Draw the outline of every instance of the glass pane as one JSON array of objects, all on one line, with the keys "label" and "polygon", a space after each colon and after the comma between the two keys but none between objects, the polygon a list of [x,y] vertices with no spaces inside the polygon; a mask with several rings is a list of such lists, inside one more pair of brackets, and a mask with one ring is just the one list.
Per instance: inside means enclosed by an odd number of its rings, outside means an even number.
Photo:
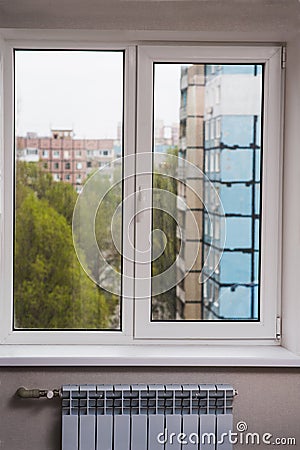
[{"label": "glass pane", "polygon": [[[259,320],[260,215],[262,91],[263,85],[263,65],[225,65],[156,63],[154,83],[154,125],[153,226],[152,255],[152,320],[188,320],[192,321],[211,320]],[[162,275],[158,284],[158,274],[167,274],[164,279]],[[168,213],[164,208],[164,203],[168,203]],[[165,241],[159,241],[162,235]]]},{"label": "glass pane", "polygon": [[[114,245],[111,233],[111,223],[114,212],[122,200],[121,165],[118,161],[122,154],[123,76],[123,52],[97,51],[16,50],[15,55],[15,240],[14,265],[14,329],[89,329],[120,330],[121,250]],[[121,234],[121,213],[114,222],[116,234]],[[87,190],[90,195],[88,204],[85,199]],[[102,264],[103,258],[108,264]]]}]

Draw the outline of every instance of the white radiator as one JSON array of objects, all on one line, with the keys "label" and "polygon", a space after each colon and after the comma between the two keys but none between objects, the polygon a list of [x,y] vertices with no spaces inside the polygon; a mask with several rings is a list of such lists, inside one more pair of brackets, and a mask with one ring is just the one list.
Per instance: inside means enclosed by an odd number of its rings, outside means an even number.
[{"label": "white radiator", "polygon": [[197,450],[208,450],[213,449],[232,450],[229,435],[232,428],[232,407],[234,391],[231,385],[177,385],[66,385],[62,387],[62,450]]}]

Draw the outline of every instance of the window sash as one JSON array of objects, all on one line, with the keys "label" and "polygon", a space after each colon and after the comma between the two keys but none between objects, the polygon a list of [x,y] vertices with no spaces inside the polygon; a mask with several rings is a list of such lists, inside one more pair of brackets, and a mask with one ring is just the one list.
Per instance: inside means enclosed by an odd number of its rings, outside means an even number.
[{"label": "window sash", "polygon": [[[262,144],[263,150],[261,237],[260,322],[227,322],[223,321],[199,322],[180,321],[168,322],[151,322],[151,256],[149,251],[144,261],[136,261],[136,276],[135,337],[142,339],[246,339],[263,339],[273,341],[276,337],[276,318],[279,313],[280,303],[280,243],[281,227],[280,223],[281,211],[281,144],[282,140],[281,129],[282,87],[281,48],[272,46],[201,46],[141,46],[138,50],[138,66],[137,145],[137,162],[140,155],[146,155],[147,167],[152,168],[151,154],[153,143],[152,129],[153,105],[153,77],[154,63],[207,63],[226,64],[230,63],[265,64],[263,106],[264,131]],[[136,226],[136,243],[151,233],[151,200],[149,196],[146,212],[142,214]],[[151,178],[143,172],[143,161],[137,164],[138,188],[144,190],[151,188]],[[144,283],[138,281],[144,278]],[[272,233],[267,231],[272,229]]]},{"label": "window sash", "polygon": [[[130,175],[133,171],[133,161],[135,149],[135,93],[136,49],[133,45],[122,44],[90,43],[47,41],[47,43],[39,41],[6,41],[1,49],[3,85],[2,103],[4,126],[4,138],[1,144],[1,163],[4,175],[1,188],[1,194],[3,198],[3,217],[1,235],[6,237],[1,242],[1,252],[0,283],[2,287],[3,296],[0,305],[0,343],[11,344],[101,344],[127,342],[132,333],[133,323],[133,304],[132,300],[134,267],[133,262],[134,253],[130,243],[134,238],[134,227],[131,220],[134,209],[134,178]],[[14,155],[12,150],[14,146],[14,76],[13,55],[14,49],[51,50],[61,49],[66,50],[121,50],[125,51],[124,64],[124,97],[123,114],[124,138],[123,142],[124,156],[132,156],[124,161],[124,171],[123,196],[128,198],[127,207],[123,215],[123,228],[128,231],[123,238],[124,251],[129,260],[123,265],[122,296],[122,318],[121,331],[69,331],[13,330],[13,239],[14,217]]]}]

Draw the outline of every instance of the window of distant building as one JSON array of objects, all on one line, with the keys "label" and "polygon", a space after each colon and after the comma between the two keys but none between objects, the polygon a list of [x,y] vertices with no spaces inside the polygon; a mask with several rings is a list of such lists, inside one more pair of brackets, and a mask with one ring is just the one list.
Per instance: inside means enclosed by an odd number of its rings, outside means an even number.
[{"label": "window of distant building", "polygon": [[221,119],[219,116],[216,120],[216,138],[220,138],[221,136]]},{"label": "window of distant building", "polygon": [[214,132],[215,122],[214,120],[210,120],[210,139],[213,140],[215,136]]},{"label": "window of distant building", "polygon": [[221,87],[218,83],[217,86],[215,88],[215,102],[216,104],[220,104],[221,96]]}]

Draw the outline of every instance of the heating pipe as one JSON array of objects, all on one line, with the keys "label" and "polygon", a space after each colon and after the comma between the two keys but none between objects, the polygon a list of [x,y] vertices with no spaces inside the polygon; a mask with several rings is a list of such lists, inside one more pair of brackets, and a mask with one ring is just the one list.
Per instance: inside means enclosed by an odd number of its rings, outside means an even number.
[{"label": "heating pipe", "polygon": [[16,395],[21,398],[25,399],[32,398],[44,398],[51,399],[55,397],[60,397],[61,395],[61,390],[59,389],[48,390],[40,389],[28,389],[24,387],[20,387],[16,392]]}]

